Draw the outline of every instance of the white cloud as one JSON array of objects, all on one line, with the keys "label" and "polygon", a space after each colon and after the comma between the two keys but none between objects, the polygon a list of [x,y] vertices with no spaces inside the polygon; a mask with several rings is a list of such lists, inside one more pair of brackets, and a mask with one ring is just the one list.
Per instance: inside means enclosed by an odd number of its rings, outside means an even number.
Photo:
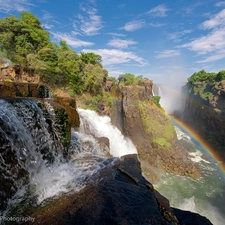
[{"label": "white cloud", "polygon": [[69,45],[76,48],[78,47],[87,46],[91,46],[95,44],[93,42],[89,42],[83,41],[74,37],[73,38],[70,34],[62,33],[52,33],[53,37],[58,40],[65,40],[67,43]]},{"label": "white cloud", "polygon": [[197,61],[197,63],[206,63],[215,61],[225,58],[225,54],[222,50],[221,52],[217,52],[216,55],[213,55],[209,56],[202,60]]},{"label": "white cloud", "polygon": [[199,28],[202,29],[212,29],[209,33],[205,35],[195,39],[188,43],[178,46],[176,47],[186,48],[197,53],[197,55],[202,55],[204,56],[202,60],[196,61],[199,63],[203,63],[216,61],[225,58],[225,52],[224,54],[225,44],[225,9],[218,13],[208,20],[204,21]]},{"label": "white cloud", "polygon": [[14,11],[28,11],[30,6],[34,6],[34,4],[33,4],[28,0],[0,0],[0,12],[8,13]]},{"label": "white cloud", "polygon": [[126,48],[130,45],[138,44],[137,43],[137,42],[130,40],[124,40],[120,39],[116,38],[118,39],[113,39],[109,41],[107,45],[117,48]]},{"label": "white cloud", "polygon": [[134,62],[138,63],[139,66],[143,66],[147,64],[147,61],[140,57],[135,54],[136,53],[124,51],[117,49],[99,49],[95,50],[91,49],[85,49],[81,51],[88,52],[93,52],[102,56],[102,62],[104,66],[108,65],[119,64],[125,63]]},{"label": "white cloud", "polygon": [[161,51],[156,51],[154,52],[158,54],[154,57],[158,59],[161,58],[167,58],[177,56],[181,55],[179,54],[181,53],[177,50],[165,50]]},{"label": "white cloud", "polygon": [[181,39],[183,36],[192,32],[192,30],[182,30],[184,31],[180,31],[168,34],[168,38],[171,40],[175,41],[176,42],[181,41]]},{"label": "white cloud", "polygon": [[112,36],[123,37],[126,35],[119,33],[115,33],[111,32],[113,33],[105,33]]},{"label": "white cloud", "polygon": [[224,28],[220,28],[213,31],[207,35],[196,39],[188,43],[177,47],[184,47],[189,49],[189,50],[197,52],[197,54],[202,55],[213,52],[216,53],[216,51],[220,50],[225,48],[225,30]]},{"label": "white cloud", "polygon": [[99,33],[99,30],[103,28],[101,16],[97,15],[97,11],[95,8],[89,7],[81,7],[81,9],[83,12],[82,16],[80,13],[78,16],[79,21],[76,21],[74,25],[74,29],[77,30],[79,26],[79,28],[83,35],[84,34],[90,36],[91,36],[95,35]]},{"label": "white cloud", "polygon": [[118,78],[119,76],[119,75],[127,73],[121,70],[118,70],[112,67],[107,67],[108,73],[109,71],[109,76],[110,76]]},{"label": "white cloud", "polygon": [[223,9],[223,10],[210,19],[205,21],[206,22],[203,22],[201,27],[204,29],[212,29],[222,25],[223,27],[225,24],[225,9]]},{"label": "white cloud", "polygon": [[129,22],[124,25],[124,27],[120,28],[120,29],[130,32],[135,31],[139,29],[140,29],[145,26],[145,22],[142,20],[134,20],[130,22]]},{"label": "white cloud", "polygon": [[167,25],[164,23],[148,23],[148,25],[152,26],[150,27],[156,27],[154,28],[158,27],[161,27]]},{"label": "white cloud", "polygon": [[46,11],[43,11],[44,13],[43,19],[46,20],[52,20],[54,17],[52,14]]},{"label": "white cloud", "polygon": [[163,4],[162,4],[160,5],[159,5],[153,8],[147,12],[147,14],[152,16],[155,17],[166,17],[166,12],[170,10]]},{"label": "white cloud", "polygon": [[49,30],[51,30],[53,27],[54,29],[54,25],[47,23],[42,23],[42,28]]},{"label": "white cloud", "polygon": [[221,6],[225,6],[225,1],[220,1],[222,2],[217,2],[215,5],[215,6],[220,7]]}]

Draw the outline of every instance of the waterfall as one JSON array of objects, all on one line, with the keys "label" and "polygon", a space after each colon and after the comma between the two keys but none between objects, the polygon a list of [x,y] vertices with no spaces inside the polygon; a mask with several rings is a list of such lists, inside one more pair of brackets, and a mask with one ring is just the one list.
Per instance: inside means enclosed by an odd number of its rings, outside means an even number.
[{"label": "waterfall", "polygon": [[160,85],[153,83],[153,89],[152,87],[153,96],[158,96],[162,97],[163,94],[161,89]]},{"label": "waterfall", "polygon": [[110,143],[110,154],[115,157],[119,157],[123,155],[136,153],[137,155],[137,150],[130,139],[125,137],[124,136],[119,129],[112,125],[111,120],[108,116],[98,116],[96,112],[90,110],[86,110],[80,109],[78,111],[81,118],[81,124],[80,129],[85,133],[90,132],[96,136],[97,137],[106,137],[110,140],[109,145]]},{"label": "waterfall", "polygon": [[[105,116],[101,117],[92,111],[79,109],[81,121],[81,125],[79,130],[71,129],[71,146],[68,152],[68,158],[64,159],[60,134],[57,130],[56,116],[53,107],[47,102],[40,102],[36,100],[24,99],[8,99],[0,99],[0,178],[1,182],[0,199],[0,215],[7,213],[16,211],[13,206],[18,204],[19,202],[30,201],[34,204],[40,204],[46,199],[71,191],[78,191],[91,181],[91,177],[101,169],[111,164],[115,158],[108,159],[109,153],[113,156],[118,157],[126,154],[137,153],[137,150],[131,141],[123,136],[119,130],[111,124],[110,118]],[[106,144],[102,144],[102,140],[106,142]],[[108,139],[109,147],[107,144]]]},{"label": "waterfall", "polygon": [[[52,107],[47,103],[44,104],[40,102],[27,99],[18,99],[8,98],[6,99],[0,99],[0,142],[1,146],[0,148],[1,152],[0,159],[0,178],[2,186],[0,193],[0,210],[6,207],[8,201],[18,190],[31,183],[37,183],[36,178],[43,170],[49,170],[50,165],[54,163],[58,163],[63,160],[62,155],[63,149],[60,141],[61,137],[56,128],[54,111]],[[42,179],[44,181],[43,176]]]}]

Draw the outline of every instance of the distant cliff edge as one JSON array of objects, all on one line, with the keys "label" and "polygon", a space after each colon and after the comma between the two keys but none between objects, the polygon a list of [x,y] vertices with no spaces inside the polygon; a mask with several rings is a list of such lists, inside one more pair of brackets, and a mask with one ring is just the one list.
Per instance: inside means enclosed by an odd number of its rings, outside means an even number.
[{"label": "distant cliff edge", "polygon": [[[225,159],[225,138],[224,140],[225,132],[225,79],[220,75],[224,72],[222,70],[217,74],[211,74],[207,73],[206,79],[201,80],[193,81],[193,76],[189,78],[189,82],[183,87],[186,93],[186,101],[183,114],[181,117],[182,120],[190,126],[209,143],[222,158]],[[218,74],[221,76],[218,78]]]}]

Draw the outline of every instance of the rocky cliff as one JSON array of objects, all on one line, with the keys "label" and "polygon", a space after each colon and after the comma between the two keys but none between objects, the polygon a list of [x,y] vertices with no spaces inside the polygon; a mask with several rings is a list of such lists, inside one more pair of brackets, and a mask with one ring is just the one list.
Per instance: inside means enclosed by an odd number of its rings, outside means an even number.
[{"label": "rocky cliff", "polygon": [[[35,224],[154,224],[211,224],[210,221],[200,215],[171,208],[168,200],[157,192],[152,185],[142,175],[142,170],[149,177],[157,176],[157,169],[164,169],[163,165],[178,164],[174,167],[165,166],[168,171],[177,171],[173,168],[181,169],[188,165],[189,161],[184,164],[183,155],[176,149],[174,132],[171,128],[169,120],[161,110],[152,105],[151,82],[134,88],[125,87],[118,92],[120,97],[118,109],[122,116],[123,120],[121,127],[126,135],[132,138],[140,151],[138,156],[144,165],[141,170],[137,156],[126,156],[120,159],[107,158],[102,169],[91,177],[91,181],[85,188],[78,192],[65,194],[55,199],[50,199],[39,207],[32,201],[28,203],[24,201],[22,206],[14,206],[20,211],[11,211],[12,215],[19,215],[25,208],[25,216],[29,215],[35,219]],[[13,196],[17,189],[29,182],[29,173],[24,169],[28,166],[34,166],[32,162],[34,155],[29,151],[38,152],[38,162],[50,164],[59,153],[58,149],[62,149],[65,157],[69,144],[71,123],[79,124],[79,119],[69,118],[65,108],[76,110],[74,100],[55,97],[56,101],[62,103],[64,107],[44,97],[49,97],[44,86],[38,84],[18,83],[5,83],[0,84],[2,106],[6,105],[8,112],[1,121],[0,149],[2,160],[0,181],[1,187],[0,191],[1,209],[6,208],[7,200]],[[168,137],[165,132],[166,125],[173,134]],[[154,137],[161,137],[166,139],[160,142]],[[21,128],[12,122],[16,120]],[[154,126],[149,126],[149,119]],[[168,159],[168,163],[162,159]],[[9,119],[12,114],[13,118]],[[138,138],[135,140],[136,134]],[[28,224],[26,222],[20,224]]]},{"label": "rocky cliff", "polygon": [[122,131],[124,135],[129,137],[133,142],[137,148],[143,171],[146,177],[153,182],[156,182],[160,177],[163,172],[172,172],[176,174],[186,175],[197,178],[200,176],[200,169],[189,159],[187,150],[176,143],[176,134],[172,123],[162,108],[156,106],[153,102],[152,86],[153,84],[151,80],[146,80],[140,85],[119,87],[109,81],[106,85],[106,91],[109,91],[114,98],[114,106],[111,114],[112,122]]},{"label": "rocky cliff", "polygon": [[193,83],[193,84],[188,83],[185,87],[187,95],[186,102],[183,115],[182,117],[183,121],[189,125],[207,141],[220,155],[225,160],[225,147],[225,138],[224,140],[225,132],[225,80],[223,80],[219,82],[208,82],[206,81]]}]

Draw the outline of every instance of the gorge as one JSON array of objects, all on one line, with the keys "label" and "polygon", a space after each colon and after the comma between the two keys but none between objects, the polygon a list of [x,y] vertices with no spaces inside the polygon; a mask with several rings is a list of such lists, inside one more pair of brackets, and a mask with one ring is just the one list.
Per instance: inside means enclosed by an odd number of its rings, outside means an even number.
[{"label": "gorge", "polygon": [[[71,224],[94,225],[109,224],[136,225],[171,224],[175,225],[202,224],[223,225],[225,221],[224,138],[224,107],[225,71],[214,73],[207,73],[203,70],[191,76],[178,98],[174,95],[171,102],[172,89],[162,89],[147,78],[129,73],[120,74],[118,78],[110,77],[109,71],[103,67],[103,58],[105,63],[105,58],[87,49],[77,53],[71,45],[77,44],[66,36],[57,35],[57,44],[52,39],[52,33],[48,31],[38,18],[30,12],[22,11],[19,17],[11,15],[0,20],[0,224],[52,224],[67,225]],[[121,40],[116,39],[116,43],[120,50],[114,50],[108,58],[127,66],[134,62],[144,66],[146,62],[130,51],[126,53],[125,61],[121,60]],[[155,52],[146,48],[143,52],[158,54],[155,58],[162,60],[167,53],[181,56],[179,51],[175,50],[158,51],[162,43],[155,45]],[[94,12],[86,10],[93,22],[101,18],[94,7]],[[87,46],[94,44],[94,38],[89,38],[90,42],[81,42]],[[185,69],[177,60],[175,68]],[[137,44],[131,38],[126,47],[131,44]],[[78,3],[82,11],[86,11],[84,5]],[[84,22],[84,18],[79,14],[77,18]],[[169,72],[170,79],[174,82],[174,76]],[[163,6],[165,12],[173,12]],[[162,66],[167,66],[160,63],[160,75]],[[149,70],[143,73],[148,77]],[[166,69],[162,77],[168,73]],[[106,36],[98,35],[99,39]],[[220,18],[220,14],[214,18]]]},{"label": "gorge", "polygon": [[[96,119],[97,114],[79,109],[80,119],[67,117],[64,108],[45,98],[50,96],[30,96],[31,92],[24,91],[28,84],[10,83],[1,83],[1,90],[11,90],[10,94],[17,98],[2,97],[1,107],[1,134],[2,167],[2,174],[9,174],[1,178],[7,186],[2,188],[1,197],[2,201],[1,209],[8,207],[6,211],[1,211],[2,215],[28,215],[35,218],[36,224],[49,224],[52,220],[56,224],[119,224],[123,223],[134,224],[144,223],[151,224],[186,224],[191,221],[197,224],[211,224],[208,220],[196,214],[171,208],[167,199],[158,193],[149,181],[153,180],[158,181],[163,170],[180,174],[185,173],[183,169],[186,162],[190,169],[186,175],[198,177],[199,170],[197,164],[192,162],[187,152],[179,152],[176,146],[176,158],[172,149],[167,152],[159,142],[154,142],[153,137],[145,138],[143,144],[139,136],[139,142],[134,142],[138,149],[128,140],[124,139],[120,130],[116,128],[109,128],[110,119],[106,117]],[[143,124],[135,104],[140,104],[140,100],[149,100],[152,96],[149,82],[146,86],[140,86],[133,90],[128,87],[123,89],[122,98],[118,98],[119,105],[125,106],[122,111],[117,105],[118,112],[125,112],[123,124],[120,123],[120,129],[134,140],[135,133],[145,135],[146,127],[138,127],[138,132],[133,129],[131,121],[137,120],[139,124]],[[120,159],[109,157],[135,153],[139,150],[144,151],[143,145],[149,145],[148,158],[138,152],[139,163],[135,155],[125,156]],[[72,115],[78,115],[70,100],[63,99],[65,107],[73,111]],[[104,130],[109,130],[112,137],[117,136],[123,139],[110,140]],[[101,126],[100,119],[109,124],[101,132],[97,126]],[[161,115],[161,121],[165,127],[169,121]],[[74,130],[68,133],[68,125],[73,123]],[[154,106],[152,113],[157,116],[158,109]],[[88,209],[98,209],[94,216]],[[146,107],[142,105],[141,112],[145,115]],[[151,130],[156,135],[164,130]],[[17,93],[23,94],[26,98],[16,97]],[[7,169],[12,162],[14,166],[11,171]],[[43,97],[43,99],[31,99],[26,97]],[[126,152],[120,153],[120,148],[127,148]],[[148,182],[141,174],[141,170],[149,180]],[[160,155],[162,159],[155,162],[153,161]],[[175,135],[170,142],[175,145]],[[175,163],[182,166],[166,166]],[[114,143],[116,144],[115,151],[111,151]],[[8,193],[8,184],[13,187]],[[11,119],[7,119],[7,115],[12,115]],[[112,121],[116,122],[116,117],[112,117]],[[152,165],[147,161],[152,159]],[[56,101],[61,102],[59,96]],[[71,144],[67,144],[71,137]],[[37,85],[35,91],[41,86]],[[79,125],[81,130],[76,130]],[[116,211],[117,206],[121,211]],[[17,176],[13,175],[17,170]],[[154,156],[155,151],[159,153]],[[167,162],[166,153],[169,158]],[[96,126],[92,126],[95,121]],[[58,198],[53,197],[58,194]],[[29,209],[28,214],[24,214]],[[86,219],[88,214],[90,218]],[[27,90],[31,90],[30,86]]]}]

